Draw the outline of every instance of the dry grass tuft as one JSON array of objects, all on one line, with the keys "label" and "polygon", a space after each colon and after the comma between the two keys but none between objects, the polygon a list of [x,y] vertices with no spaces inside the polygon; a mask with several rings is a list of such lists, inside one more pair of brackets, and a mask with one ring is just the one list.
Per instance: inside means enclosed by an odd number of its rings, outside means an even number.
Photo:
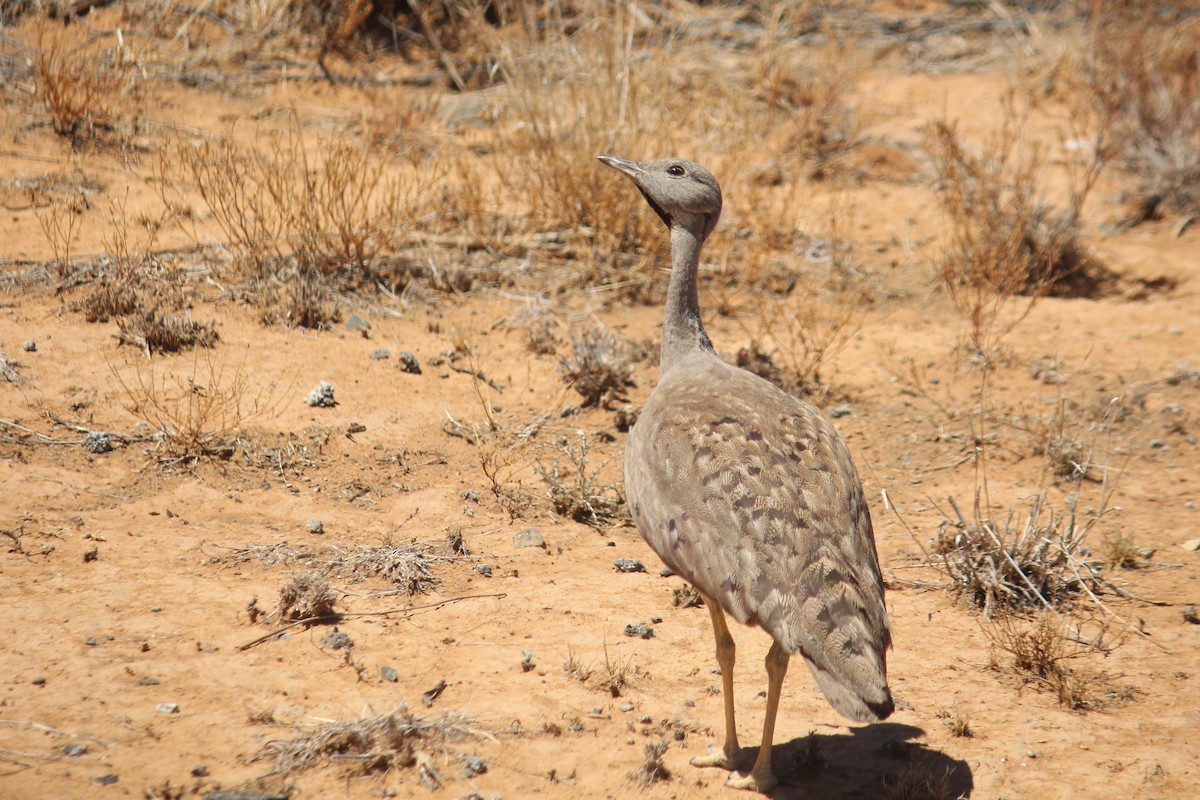
[{"label": "dry grass tuft", "polygon": [[897,775],[886,782],[886,800],[960,800],[961,795],[957,796],[953,793],[951,786],[951,769],[947,767],[941,771],[937,771],[924,761],[917,761],[908,765]]},{"label": "dry grass tuft", "polygon": [[1084,642],[1080,640],[1077,632],[1066,627],[1062,619],[1048,611],[1042,611],[1031,622],[1013,616],[1002,619],[984,629],[991,642],[993,668],[1014,673],[1023,684],[1029,683],[1053,693],[1060,705],[1071,710],[1088,711],[1126,703],[1133,699],[1134,689],[1116,684],[1107,673],[1085,667],[1070,667],[1070,662],[1113,647],[1114,643],[1102,641],[1108,630],[1108,625],[1102,626],[1095,640]]},{"label": "dry grass tuft", "polygon": [[372,547],[360,546],[350,550],[334,549],[335,556],[328,562],[327,570],[354,580],[364,580],[377,577],[381,577],[397,587],[397,591],[409,595],[423,593],[437,586],[442,581],[431,571],[431,565],[442,560],[451,560],[455,557],[440,554],[441,546],[413,541],[404,545],[386,544]]},{"label": "dry grass tuft", "polygon": [[[589,467],[591,442],[586,433],[580,433],[577,446],[564,439],[556,447],[557,453],[548,466],[539,460],[535,468],[548,487],[550,500],[555,513],[601,530],[614,525],[630,524],[621,482],[603,483],[598,476],[610,462],[606,461],[593,469]],[[564,470],[558,454],[566,455],[571,467]]]},{"label": "dry grass tuft", "polygon": [[[990,136],[977,155],[962,143],[955,125],[939,120],[928,130],[926,143],[933,159],[939,198],[950,224],[949,238],[936,265],[941,280],[968,326],[968,338],[972,353],[986,356],[997,352],[1001,339],[1027,315],[1037,301],[1059,281],[1078,278],[1092,260],[1078,239],[1077,214],[1052,211],[1039,200],[1037,182],[1043,162],[1042,154],[1028,146],[1022,137],[1029,110],[1018,108],[1010,92],[1002,126]],[[1022,299],[1016,312],[1005,311],[1018,298]]]},{"label": "dry grass tuft", "polygon": [[1163,8],[1150,15],[1136,3],[1090,2],[1086,35],[1077,55],[1073,55],[1065,88],[1066,102],[1078,107],[1073,114],[1088,113],[1103,125],[1122,166],[1136,177],[1143,204],[1163,205],[1182,215],[1200,213],[1200,106],[1200,61],[1197,57],[1195,44],[1200,35],[1200,23],[1188,12]]},{"label": "dry grass tuft", "polygon": [[129,113],[129,98],[137,65],[135,57],[120,38],[115,46],[106,47],[99,43],[100,37],[83,40],[79,26],[68,27],[41,20],[36,28],[36,47],[33,63],[36,94],[49,112],[54,132],[77,143],[99,140],[114,133],[123,116]]},{"label": "dry grass tuft", "polygon": [[271,740],[251,760],[272,760],[271,775],[285,775],[305,770],[326,762],[349,764],[359,773],[383,772],[394,769],[411,767],[429,759],[422,749],[434,747],[443,748],[448,741],[459,741],[472,737],[490,737],[474,727],[471,720],[459,714],[446,714],[437,719],[416,718],[402,706],[390,714],[374,716],[348,722],[325,722],[310,732],[289,741]]},{"label": "dry grass tuft", "polygon": [[310,570],[296,575],[286,584],[280,588],[278,604],[274,617],[279,620],[295,621],[318,618],[332,618],[336,616],[335,605],[338,599],[338,593],[330,587],[327,579],[322,571]]},{"label": "dry grass tuft", "polygon": [[565,381],[583,397],[583,407],[599,406],[609,408],[613,402],[628,402],[624,396],[625,390],[634,386],[632,365],[611,332],[599,326],[593,325],[581,331],[572,330],[570,334],[571,354],[560,358],[559,371]]},{"label": "dry grass tuft", "polygon": [[281,277],[261,277],[256,280],[253,296],[260,320],[264,325],[280,324],[290,328],[303,328],[313,330],[326,330],[341,319],[341,313],[333,299],[328,281],[320,271],[313,269],[297,269],[286,269]]},{"label": "dry grass tuft", "polygon": [[[166,314],[157,308],[139,310],[118,323],[118,340],[120,344],[136,346],[149,356],[155,353],[170,353],[197,347],[213,348],[220,339],[214,324],[197,322],[188,317]],[[123,287],[118,287],[109,298],[119,302],[131,297],[128,292],[122,293]],[[115,304],[110,308],[120,307]]]},{"label": "dry grass tuft", "polygon": [[640,787],[645,788],[656,782],[670,780],[671,774],[663,762],[663,757],[669,747],[669,743],[664,740],[646,744],[644,750],[644,762],[629,776]]},{"label": "dry grass tuft", "polygon": [[1038,494],[1031,500],[1029,510],[1022,516],[1011,510],[1001,525],[984,513],[977,497],[973,521],[968,521],[951,497],[957,520],[944,522],[939,529],[928,562],[948,578],[952,589],[982,610],[985,620],[1009,612],[1029,609],[1065,607],[1081,594],[1101,590],[1102,583],[1095,565],[1087,559],[1083,543],[1097,517],[1079,523],[1073,510],[1064,517],[1047,508],[1045,494]]},{"label": "dry grass tuft", "polygon": [[175,373],[171,364],[148,363],[139,359],[134,361],[131,369],[123,371],[114,366],[110,369],[125,395],[125,407],[131,413],[149,423],[158,433],[158,456],[161,463],[191,463],[210,457],[230,458],[236,449],[238,434],[250,420],[275,413],[282,399],[275,382],[254,386],[244,361],[232,367],[209,353],[195,356],[189,371],[184,374]]}]

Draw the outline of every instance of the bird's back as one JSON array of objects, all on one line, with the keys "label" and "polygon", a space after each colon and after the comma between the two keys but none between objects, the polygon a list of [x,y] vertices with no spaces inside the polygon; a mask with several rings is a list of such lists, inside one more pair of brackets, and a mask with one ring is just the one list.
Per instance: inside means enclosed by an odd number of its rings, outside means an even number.
[{"label": "bird's back", "polygon": [[629,439],[625,465],[626,489],[632,514],[644,538],[669,567],[743,623],[761,626],[788,651],[802,654],[831,704],[842,714],[862,722],[890,715],[892,703],[886,680],[885,652],[891,641],[870,517],[858,475],[843,438],[819,411],[764,380],[704,353],[665,372],[639,417]]}]

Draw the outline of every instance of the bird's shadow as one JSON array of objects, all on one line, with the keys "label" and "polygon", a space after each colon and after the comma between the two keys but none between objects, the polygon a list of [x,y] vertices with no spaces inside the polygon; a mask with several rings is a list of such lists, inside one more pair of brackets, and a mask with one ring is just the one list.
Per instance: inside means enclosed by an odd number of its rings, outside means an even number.
[{"label": "bird's shadow", "polygon": [[[781,784],[768,794],[777,800],[818,797],[824,799],[927,796],[934,787],[945,788],[941,796],[969,798],[973,790],[973,776],[967,763],[913,741],[925,734],[919,727],[895,723],[881,723],[834,734],[814,733],[775,745],[772,756],[774,771]],[[757,753],[753,747],[741,755],[749,764]]]}]

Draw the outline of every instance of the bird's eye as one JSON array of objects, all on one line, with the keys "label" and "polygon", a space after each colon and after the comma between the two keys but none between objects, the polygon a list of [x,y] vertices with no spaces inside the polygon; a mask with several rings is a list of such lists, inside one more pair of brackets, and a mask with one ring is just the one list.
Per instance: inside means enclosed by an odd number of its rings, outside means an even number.
[{"label": "bird's eye", "polygon": [[669,175],[676,176],[681,176],[685,174],[685,171],[683,167],[679,165],[672,165],[666,170]]}]

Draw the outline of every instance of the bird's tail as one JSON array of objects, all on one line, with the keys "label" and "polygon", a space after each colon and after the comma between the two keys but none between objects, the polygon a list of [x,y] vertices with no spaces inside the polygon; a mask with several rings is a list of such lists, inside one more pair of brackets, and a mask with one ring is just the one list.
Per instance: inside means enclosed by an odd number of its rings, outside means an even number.
[{"label": "bird's tail", "polygon": [[894,702],[887,683],[885,671],[881,669],[864,670],[853,676],[835,674],[804,655],[805,661],[822,691],[834,709],[847,718],[859,722],[873,722],[885,719],[894,712]]}]

